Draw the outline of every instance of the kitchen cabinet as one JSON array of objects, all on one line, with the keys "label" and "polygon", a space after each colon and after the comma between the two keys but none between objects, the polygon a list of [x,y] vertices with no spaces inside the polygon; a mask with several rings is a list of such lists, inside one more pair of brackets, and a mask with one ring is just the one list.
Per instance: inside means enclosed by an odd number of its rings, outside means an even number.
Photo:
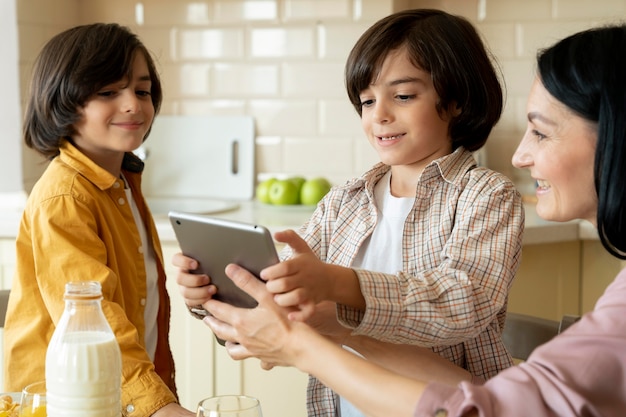
[{"label": "kitchen cabinet", "polygon": [[572,241],[524,245],[521,264],[510,293],[508,311],[527,314],[559,321],[566,314],[581,315],[592,310],[597,300],[619,272],[626,264],[606,252],[599,240],[575,240]]},{"label": "kitchen cabinet", "polygon": [[626,263],[608,254],[599,240],[583,240],[581,243],[581,302],[581,314],[593,310],[597,300],[603,293],[606,288],[614,279],[621,269],[626,268]]},{"label": "kitchen cabinet", "polygon": [[512,312],[527,314],[534,316],[558,320],[565,314],[580,315],[580,299],[581,295],[580,280],[580,265],[581,261],[580,246],[580,241],[525,245],[523,246],[521,263],[510,292],[508,310]]}]

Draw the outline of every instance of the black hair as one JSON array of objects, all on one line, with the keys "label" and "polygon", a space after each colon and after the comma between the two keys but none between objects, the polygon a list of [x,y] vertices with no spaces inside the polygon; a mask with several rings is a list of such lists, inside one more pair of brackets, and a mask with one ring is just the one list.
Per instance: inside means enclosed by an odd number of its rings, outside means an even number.
[{"label": "black hair", "polygon": [[485,143],[493,127],[500,117],[503,106],[503,92],[492,58],[473,25],[463,17],[449,14],[440,10],[426,9],[413,9],[392,14],[378,21],[363,34],[352,49],[345,66],[345,80],[349,99],[358,113],[362,114],[360,95],[363,90],[367,89],[379,72],[384,60],[391,51],[405,46],[413,65],[431,74],[434,87],[441,101],[436,106],[440,116],[454,104],[461,112],[450,119],[449,130],[453,150],[461,146],[471,151],[479,150]]},{"label": "black hair", "polygon": [[162,92],[160,79],[151,55],[136,35],[127,28],[116,24],[96,23],[74,27],[55,36],[45,45],[36,60],[33,72],[30,95],[26,108],[23,131],[23,136],[26,144],[48,158],[52,158],[59,154],[59,148],[63,138],[68,138],[75,133],[73,126],[80,118],[79,110],[91,96],[105,86],[131,76],[133,60],[136,52],[144,54],[151,80],[151,100],[157,115],[162,101]]},{"label": "black hair", "polygon": [[586,30],[567,37],[549,48],[539,52],[537,58],[538,73],[542,83],[548,92],[555,98],[581,117],[595,123],[597,127],[597,143],[594,165],[594,181],[598,199],[597,226],[600,239],[604,247],[613,255],[621,259],[626,259],[626,145],[626,52],[626,25],[615,25]]}]

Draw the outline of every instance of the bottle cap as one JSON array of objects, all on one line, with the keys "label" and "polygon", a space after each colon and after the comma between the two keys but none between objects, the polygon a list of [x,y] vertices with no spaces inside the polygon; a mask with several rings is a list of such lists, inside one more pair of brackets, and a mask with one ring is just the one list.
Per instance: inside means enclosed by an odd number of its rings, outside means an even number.
[{"label": "bottle cap", "polygon": [[96,281],[80,281],[78,282],[70,282],[66,284],[65,289],[65,298],[69,299],[82,300],[91,300],[98,299],[102,298],[102,292],[100,283]]}]

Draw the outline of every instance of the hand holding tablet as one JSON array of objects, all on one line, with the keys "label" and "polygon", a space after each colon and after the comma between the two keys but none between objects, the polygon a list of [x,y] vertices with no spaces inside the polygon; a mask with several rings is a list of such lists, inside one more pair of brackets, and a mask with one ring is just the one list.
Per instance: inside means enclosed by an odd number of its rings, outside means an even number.
[{"label": "hand holding tablet", "polygon": [[[186,256],[193,258],[198,261],[199,268],[189,272],[209,275],[212,284],[217,287],[217,292],[212,298],[240,307],[253,308],[257,305],[255,300],[235,285],[225,274],[225,267],[231,263],[239,265],[258,277],[261,270],[278,262],[279,258],[270,232],[263,226],[229,220],[196,214],[177,212],[169,212],[169,218],[182,252]],[[196,317],[201,318],[209,314],[200,306],[189,308]]]}]

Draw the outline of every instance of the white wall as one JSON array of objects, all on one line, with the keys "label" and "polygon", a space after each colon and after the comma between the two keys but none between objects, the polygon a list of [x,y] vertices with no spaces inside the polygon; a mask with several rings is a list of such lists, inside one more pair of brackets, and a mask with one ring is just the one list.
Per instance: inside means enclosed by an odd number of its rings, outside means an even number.
[{"label": "white wall", "polygon": [[2,0],[0,4],[0,55],[0,80],[2,80],[2,94],[0,94],[0,125],[1,129],[0,148],[0,208],[7,207],[20,206],[24,199],[22,175],[21,126],[21,114],[18,67],[18,47],[16,5],[15,0]]},{"label": "white wall", "polygon": [[[343,67],[348,53],[354,42],[370,24],[393,11],[409,7],[432,7],[465,16],[477,26],[500,64],[506,84],[507,98],[503,115],[487,143],[487,165],[510,176],[515,180],[523,179],[522,171],[511,168],[511,156],[525,128],[525,102],[533,76],[536,50],[580,29],[626,18],[626,0],[251,0],[18,0],[20,72],[22,76],[22,100],[26,95],[26,84],[34,58],[45,41],[56,33],[72,25],[96,21],[117,22],[130,26],[156,55],[165,90],[162,114],[185,115],[248,115],[256,118],[256,167],[259,177],[277,174],[324,175],[336,184],[363,172],[377,159],[363,135],[358,118],[347,98],[343,84]],[[33,183],[42,167],[31,153],[24,153],[25,189]],[[8,163],[20,162],[18,157],[8,157]],[[8,30],[6,25],[1,25],[0,32]],[[14,34],[1,39],[16,39]]]}]

